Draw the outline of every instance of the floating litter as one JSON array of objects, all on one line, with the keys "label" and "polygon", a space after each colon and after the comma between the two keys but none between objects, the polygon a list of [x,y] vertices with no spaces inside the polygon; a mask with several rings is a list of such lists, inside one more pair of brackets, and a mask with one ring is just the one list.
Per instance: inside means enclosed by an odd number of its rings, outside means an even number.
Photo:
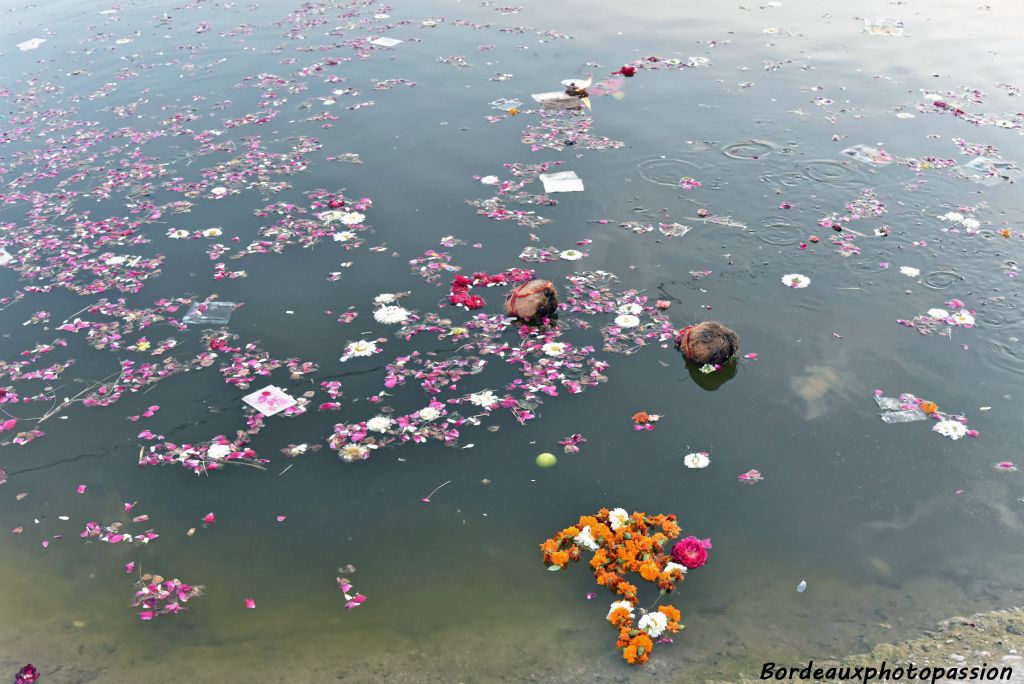
[{"label": "floating litter", "polygon": [[539,177],[544,186],[545,193],[549,194],[560,192],[580,192],[584,191],[584,187],[583,182],[574,171],[566,171],[549,174],[540,174]]},{"label": "floating litter", "polygon": [[297,401],[281,389],[269,384],[268,386],[243,397],[244,402],[266,416],[272,416],[291,407],[296,405]]},{"label": "floating litter", "polygon": [[181,321],[186,325],[222,325],[228,323],[233,312],[238,307],[238,303],[221,301],[212,301],[193,304]]}]

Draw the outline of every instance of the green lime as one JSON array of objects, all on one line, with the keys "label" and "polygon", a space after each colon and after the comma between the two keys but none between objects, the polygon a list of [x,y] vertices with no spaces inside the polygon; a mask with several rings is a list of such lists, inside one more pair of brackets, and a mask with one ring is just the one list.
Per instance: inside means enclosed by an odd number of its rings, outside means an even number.
[{"label": "green lime", "polygon": [[536,458],[536,464],[542,468],[549,468],[555,466],[557,462],[557,458],[554,454],[547,452],[539,454]]}]

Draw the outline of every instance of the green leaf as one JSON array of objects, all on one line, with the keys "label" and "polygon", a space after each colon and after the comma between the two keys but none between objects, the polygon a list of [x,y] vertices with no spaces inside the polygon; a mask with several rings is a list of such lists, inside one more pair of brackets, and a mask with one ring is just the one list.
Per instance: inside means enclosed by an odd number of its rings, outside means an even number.
[{"label": "green leaf", "polygon": [[557,565],[551,565],[546,569],[550,572],[554,572],[558,571],[562,569],[561,566]]},{"label": "green leaf", "polygon": [[645,647],[641,646],[637,648],[637,653],[638,657],[643,655],[645,651]]}]

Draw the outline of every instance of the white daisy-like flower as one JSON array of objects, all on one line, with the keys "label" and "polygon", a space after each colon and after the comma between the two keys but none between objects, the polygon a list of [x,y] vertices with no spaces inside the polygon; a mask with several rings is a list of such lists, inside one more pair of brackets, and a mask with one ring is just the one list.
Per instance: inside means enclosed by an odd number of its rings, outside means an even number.
[{"label": "white daisy-like flower", "polygon": [[566,348],[566,344],[558,342],[548,342],[542,346],[542,350],[546,355],[555,357],[560,356],[563,354]]},{"label": "white daisy-like flower", "polygon": [[213,227],[215,228],[209,228],[202,231],[202,236],[208,238],[221,236],[223,232],[220,228]]},{"label": "white daisy-like flower", "polygon": [[704,374],[709,374],[714,372],[718,370],[718,367],[716,365],[708,363],[703,365],[699,369],[699,371]]},{"label": "white daisy-like flower", "polygon": [[974,230],[978,229],[982,225],[980,221],[974,218],[963,218],[962,224],[966,229],[970,230]]},{"label": "white daisy-like flower", "polygon": [[382,415],[378,415],[366,421],[366,427],[368,431],[383,433],[390,429],[394,421],[389,417]]},{"label": "white daisy-like flower", "polygon": [[665,566],[663,570],[664,573],[669,573],[674,570],[678,570],[684,574],[688,573],[687,572],[687,568],[679,563],[673,562],[668,562]]},{"label": "white daisy-like flower", "polygon": [[308,444],[304,443],[289,448],[288,451],[289,455],[296,456],[304,454],[308,449]]},{"label": "white daisy-like flower", "polygon": [[613,612],[619,608],[625,608],[629,613],[629,619],[632,620],[634,615],[634,609],[632,604],[629,601],[621,600],[619,601],[611,602],[609,612],[606,618],[610,617]]},{"label": "white daisy-like flower", "polygon": [[961,309],[961,311],[952,315],[951,317],[955,324],[961,326],[973,326],[975,323],[975,318],[969,311]]},{"label": "white daisy-like flower", "polygon": [[696,452],[685,455],[684,459],[684,463],[688,468],[695,469],[702,469],[708,466],[710,462],[709,456],[707,452]]},{"label": "white daisy-like flower", "polygon": [[334,241],[343,242],[350,241],[356,237],[356,233],[349,231],[342,231],[333,234]]},{"label": "white daisy-like flower", "polygon": [[953,420],[944,420],[935,424],[932,429],[941,435],[946,436],[954,440],[958,440],[967,434],[967,428],[960,422]]},{"label": "white daisy-like flower", "polygon": [[964,220],[964,216],[958,212],[949,212],[945,214],[938,217],[941,219],[952,222],[960,223]]},{"label": "white daisy-like flower", "polygon": [[374,298],[374,304],[380,306],[393,303],[397,301],[397,295],[390,293],[381,293]]},{"label": "white daisy-like flower", "polygon": [[628,524],[630,517],[625,509],[619,508],[614,508],[609,513],[609,523],[612,530],[616,531],[623,526]]},{"label": "white daisy-like flower", "polygon": [[227,457],[233,450],[231,446],[225,444],[215,443],[208,446],[206,457],[215,460],[221,460]]},{"label": "white daisy-like flower", "polygon": [[637,326],[640,324],[640,320],[637,316],[630,314],[619,314],[614,321],[615,325],[624,328],[632,328]]},{"label": "white daisy-like flower", "polygon": [[340,359],[344,361],[351,357],[364,357],[373,355],[378,349],[375,343],[365,340],[359,340],[354,342],[350,342],[345,349],[345,355]]},{"label": "white daisy-like flower", "polygon": [[920,269],[913,267],[904,266],[899,269],[901,273],[909,277],[918,277],[920,274]]},{"label": "white daisy-like flower", "polygon": [[431,406],[429,406],[422,409],[418,412],[420,419],[424,421],[432,421],[437,419],[441,414],[440,410]]},{"label": "white daisy-like flower", "polygon": [[168,237],[175,239],[181,239],[188,238],[190,234],[189,231],[182,229],[176,229],[168,232]]},{"label": "white daisy-like flower", "polygon": [[590,526],[585,526],[578,535],[574,536],[574,542],[581,547],[594,552],[600,548],[593,536]]},{"label": "white daisy-like flower", "polygon": [[361,224],[365,219],[365,215],[358,212],[347,212],[342,214],[339,219],[344,225],[354,225]]},{"label": "white daisy-like flower", "polygon": [[664,632],[667,627],[668,621],[667,616],[660,612],[655,611],[644,614],[637,623],[638,628],[646,633],[653,638],[657,638]]},{"label": "white daisy-like flower", "polygon": [[495,185],[499,183],[499,177],[492,175],[481,177],[480,181],[482,184],[489,185]]},{"label": "white daisy-like flower", "polygon": [[950,315],[948,311],[938,308],[934,308],[927,311],[927,315],[932,318],[939,319],[944,319],[949,318]]},{"label": "white daisy-like flower", "polygon": [[374,317],[377,322],[388,325],[399,324],[403,323],[408,320],[410,314],[409,311],[399,306],[384,306],[374,312]]},{"label": "white daisy-like flower", "polygon": [[630,314],[634,315],[639,314],[643,311],[643,307],[639,304],[635,303],[628,303],[622,305],[617,308],[617,313],[622,314]]},{"label": "white daisy-like flower", "polygon": [[484,390],[470,395],[469,399],[471,403],[482,408],[488,409],[497,404],[499,400],[491,390]]},{"label": "white daisy-like flower", "polygon": [[809,278],[800,274],[787,274],[782,277],[782,283],[792,288],[797,289],[806,288],[811,282]]},{"label": "white daisy-like flower", "polygon": [[351,462],[368,459],[369,454],[369,449],[363,445],[349,443],[343,446],[340,451],[340,455],[343,460],[347,462]]},{"label": "white daisy-like flower", "polygon": [[574,261],[583,258],[584,255],[581,251],[573,249],[569,249],[561,252],[559,257],[564,260]]}]

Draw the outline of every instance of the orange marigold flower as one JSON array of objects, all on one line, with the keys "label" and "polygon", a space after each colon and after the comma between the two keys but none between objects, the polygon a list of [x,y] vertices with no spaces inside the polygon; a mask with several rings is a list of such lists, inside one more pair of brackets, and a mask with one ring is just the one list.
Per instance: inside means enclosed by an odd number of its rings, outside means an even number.
[{"label": "orange marigold flower", "polygon": [[551,563],[563,567],[567,564],[569,560],[569,556],[568,552],[563,551],[559,551],[551,554]]},{"label": "orange marigold flower", "polygon": [[681,614],[679,610],[670,605],[659,606],[658,611],[665,615],[669,621],[673,621],[678,622],[681,618]]},{"label": "orange marigold flower", "polygon": [[617,626],[623,622],[629,620],[630,614],[628,610],[622,607],[618,607],[611,612],[607,618],[610,623]]},{"label": "orange marigold flower", "polygon": [[511,116],[515,116],[519,114],[519,110],[514,107],[509,109],[508,108],[507,113]]},{"label": "orange marigold flower", "polygon": [[562,531],[562,535],[566,537],[573,538],[580,534],[580,529],[574,526],[571,526]]},{"label": "orange marigold flower", "polygon": [[924,413],[929,414],[933,414],[938,410],[938,406],[934,402],[927,401],[920,403],[920,408]]},{"label": "orange marigold flower", "polygon": [[659,576],[659,567],[654,563],[649,561],[640,565],[639,573],[644,580],[649,581],[654,581]]},{"label": "orange marigold flower", "polygon": [[1002,229],[998,231],[997,231],[999,235],[1005,238],[1009,238],[1013,235],[1012,234],[1010,229]]},{"label": "orange marigold flower", "polygon": [[672,521],[666,521],[662,526],[664,533],[670,538],[674,538],[678,537],[681,533],[681,529],[679,525]]},{"label": "orange marigold flower", "polygon": [[551,553],[555,552],[558,548],[558,544],[554,539],[549,539],[540,545],[541,550],[546,553]]},{"label": "orange marigold flower", "polygon": [[641,411],[633,415],[632,418],[635,424],[645,424],[649,422],[650,418],[649,414],[645,411]]},{"label": "orange marigold flower", "polygon": [[621,581],[616,588],[616,592],[632,602],[635,603],[637,590],[636,586],[626,581]]}]

